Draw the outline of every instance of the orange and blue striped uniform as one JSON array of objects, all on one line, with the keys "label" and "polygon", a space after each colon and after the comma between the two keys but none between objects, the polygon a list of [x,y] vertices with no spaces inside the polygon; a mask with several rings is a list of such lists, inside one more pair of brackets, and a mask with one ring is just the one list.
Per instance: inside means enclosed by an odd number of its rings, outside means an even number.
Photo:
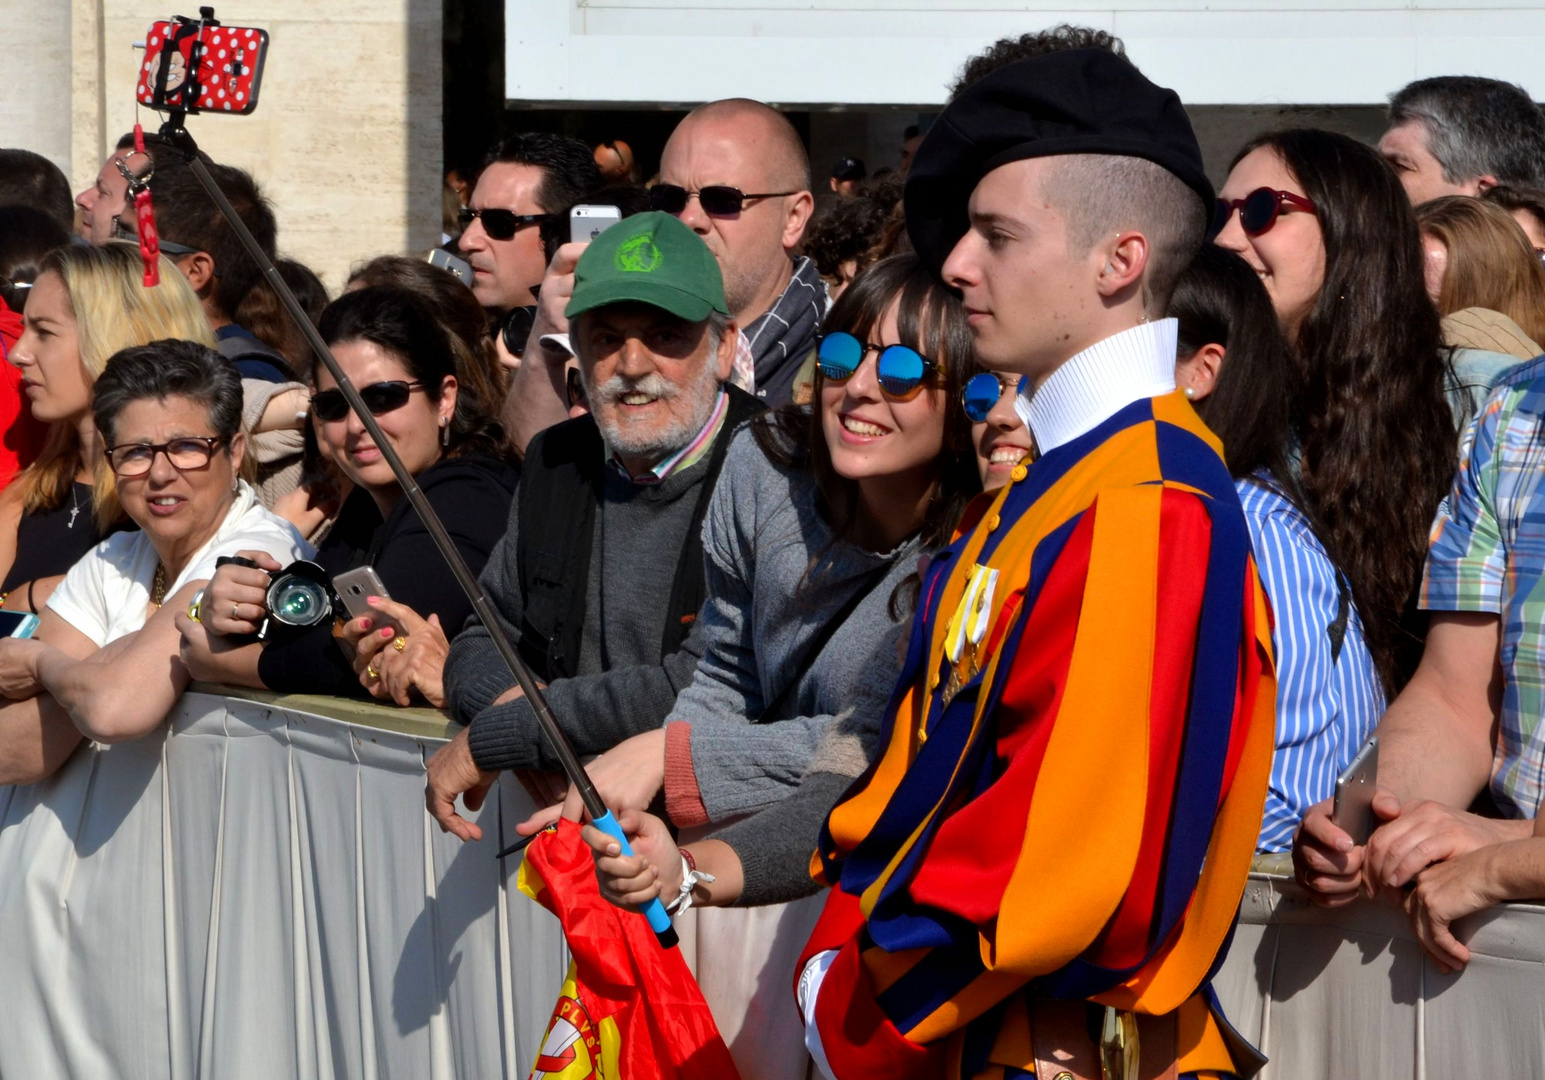
[{"label": "orange and blue striped uniform", "polygon": [[[1180,393],[1133,402],[1088,433],[1045,454],[1004,488],[925,573],[900,686],[890,705],[877,759],[828,817],[812,872],[834,888],[804,955],[838,949],[818,996],[815,1015],[826,1056],[839,1080],[906,1077],[999,1078],[1033,1075],[1027,998],[1079,999],[1144,1014],[1178,1013],[1180,1072],[1250,1075],[1261,1059],[1224,1021],[1206,983],[1230,935],[1259,829],[1272,756],[1275,687],[1268,602],[1256,574],[1245,520],[1219,445]],[[967,623],[983,628],[974,642],[961,635]],[[980,586],[996,570],[989,598]]]}]

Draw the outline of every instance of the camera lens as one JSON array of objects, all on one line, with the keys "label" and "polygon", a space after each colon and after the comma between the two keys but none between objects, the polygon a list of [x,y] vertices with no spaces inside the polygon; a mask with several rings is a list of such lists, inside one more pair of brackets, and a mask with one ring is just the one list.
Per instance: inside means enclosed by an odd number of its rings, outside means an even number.
[{"label": "camera lens", "polygon": [[275,620],[291,626],[312,626],[324,620],[331,612],[331,603],[322,584],[294,574],[286,574],[277,578],[270,587],[268,598],[269,611]]}]

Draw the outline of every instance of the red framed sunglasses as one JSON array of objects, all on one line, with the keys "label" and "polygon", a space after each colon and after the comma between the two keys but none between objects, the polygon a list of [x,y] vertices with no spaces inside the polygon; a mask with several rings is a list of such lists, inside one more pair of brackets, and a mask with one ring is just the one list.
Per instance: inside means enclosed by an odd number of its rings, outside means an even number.
[{"label": "red framed sunglasses", "polygon": [[1256,237],[1268,232],[1274,225],[1281,213],[1299,211],[1315,214],[1317,209],[1309,199],[1291,192],[1262,187],[1237,200],[1216,199],[1213,220],[1212,235],[1217,236],[1227,225],[1235,210],[1240,211],[1241,225],[1247,236]]}]

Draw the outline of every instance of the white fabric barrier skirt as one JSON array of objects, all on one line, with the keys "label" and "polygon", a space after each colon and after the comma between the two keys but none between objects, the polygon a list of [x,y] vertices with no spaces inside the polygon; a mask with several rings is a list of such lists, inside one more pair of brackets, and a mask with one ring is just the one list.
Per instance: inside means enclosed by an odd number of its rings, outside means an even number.
[{"label": "white fabric barrier skirt", "polygon": [[83,746],[54,780],[29,787],[0,787],[0,1077],[22,1080],[246,1078],[525,1078],[568,965],[557,921],[514,888],[518,856],[501,865],[493,856],[532,807],[518,783],[501,780],[480,812],[484,841],[468,844],[440,831],[424,809],[425,760],[442,742],[238,699],[191,692],[151,737],[110,747]]},{"label": "white fabric barrier skirt", "polygon": [[1464,971],[1444,976],[1422,950],[1403,911],[1382,898],[1328,911],[1311,904],[1290,877],[1251,875],[1230,950],[1213,983],[1229,1021],[1271,1059],[1258,1080],[1379,1078],[1383,1080],[1538,1080],[1545,1075],[1545,907],[1534,904],[1507,904],[1460,921],[1455,930],[1473,954]]}]

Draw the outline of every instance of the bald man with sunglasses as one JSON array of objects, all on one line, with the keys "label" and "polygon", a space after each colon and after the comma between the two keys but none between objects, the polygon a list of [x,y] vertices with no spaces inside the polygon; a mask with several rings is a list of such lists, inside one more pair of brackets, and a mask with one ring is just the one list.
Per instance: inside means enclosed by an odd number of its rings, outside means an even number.
[{"label": "bald man with sunglasses", "polygon": [[[816,336],[830,302],[824,280],[810,259],[795,255],[814,207],[808,154],[797,132],[781,112],[749,99],[729,99],[701,105],[678,124],[663,150],[658,182],[650,189],[652,208],[675,215],[701,238],[719,263],[730,313],[740,328],[734,381],[773,407],[807,397],[813,381]],[[544,337],[568,331],[561,313],[573,286],[573,270],[584,246],[572,243],[557,250],[540,287],[541,298],[526,357],[513,380],[502,417],[511,440],[522,451],[538,431],[569,418],[564,376],[567,353],[537,345]]]}]

